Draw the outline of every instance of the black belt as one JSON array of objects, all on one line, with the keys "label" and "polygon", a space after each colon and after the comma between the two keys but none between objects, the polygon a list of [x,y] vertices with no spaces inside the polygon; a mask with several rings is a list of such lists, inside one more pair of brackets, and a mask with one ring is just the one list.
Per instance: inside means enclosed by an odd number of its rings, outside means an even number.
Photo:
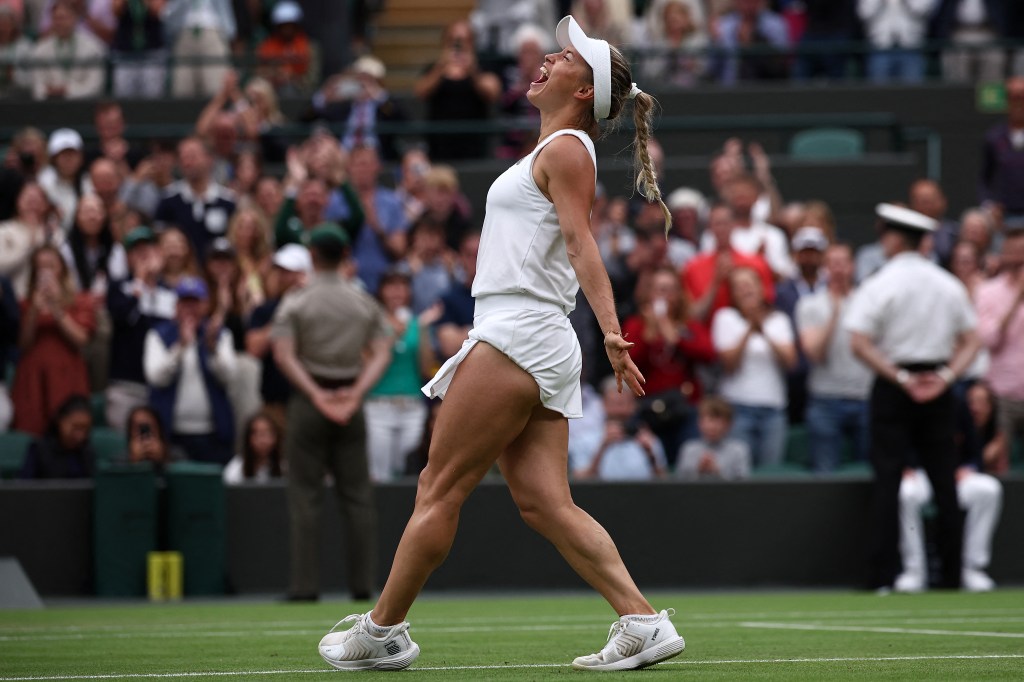
[{"label": "black belt", "polygon": [[310,378],[320,387],[329,390],[352,386],[355,382],[355,378],[345,378],[341,379],[313,376]]},{"label": "black belt", "polygon": [[900,369],[904,369],[911,373],[919,373],[935,371],[944,366],[948,365],[948,361],[939,361],[935,362],[924,362],[902,363],[897,365]]}]

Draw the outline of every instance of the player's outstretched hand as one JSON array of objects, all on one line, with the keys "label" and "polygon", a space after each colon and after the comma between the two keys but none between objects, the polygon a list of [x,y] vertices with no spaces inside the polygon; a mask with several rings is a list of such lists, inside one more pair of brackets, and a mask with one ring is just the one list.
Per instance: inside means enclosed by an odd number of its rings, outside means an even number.
[{"label": "player's outstretched hand", "polygon": [[641,385],[646,381],[627,351],[634,345],[617,334],[610,333],[605,335],[604,341],[605,349],[616,378],[618,392],[622,391],[623,382],[637,397],[646,395]]}]

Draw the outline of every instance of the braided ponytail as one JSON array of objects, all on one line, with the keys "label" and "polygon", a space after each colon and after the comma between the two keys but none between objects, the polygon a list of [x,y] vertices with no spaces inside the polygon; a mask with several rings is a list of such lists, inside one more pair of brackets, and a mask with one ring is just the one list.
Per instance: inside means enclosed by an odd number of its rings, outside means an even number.
[{"label": "braided ponytail", "polygon": [[671,213],[664,201],[657,180],[657,176],[649,153],[648,144],[651,138],[651,134],[653,115],[657,102],[653,97],[639,90],[633,98],[633,116],[635,129],[634,146],[634,171],[636,175],[636,189],[650,202],[656,202],[660,204],[665,220],[665,233],[667,237],[671,228],[672,220]]},{"label": "braided ponytail", "polygon": [[647,201],[660,203],[665,219],[665,232],[667,236],[671,227],[672,220],[670,212],[662,197],[655,170],[648,149],[648,143],[652,138],[653,116],[658,103],[655,98],[639,89],[631,79],[631,69],[625,58],[617,48],[610,46],[612,92],[609,119],[614,127],[617,118],[622,112],[627,100],[633,100],[633,120],[635,129],[633,166],[636,179],[635,188]]}]

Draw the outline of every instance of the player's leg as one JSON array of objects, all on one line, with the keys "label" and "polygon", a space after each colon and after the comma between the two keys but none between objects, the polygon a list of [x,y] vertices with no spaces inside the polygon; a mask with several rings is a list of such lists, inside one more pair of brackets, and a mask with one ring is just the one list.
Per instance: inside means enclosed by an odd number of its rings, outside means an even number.
[{"label": "player's leg", "polygon": [[501,453],[522,431],[539,399],[539,391],[535,380],[506,356],[482,341],[476,345],[459,367],[447,391],[434,428],[426,467],[420,475],[414,511],[401,538],[386,585],[372,613],[373,622],[383,625],[402,621],[429,575],[446,557],[453,541],[462,504]]},{"label": "player's leg", "polygon": [[598,653],[574,659],[573,667],[590,670],[624,670],[645,667],[675,656],[684,649],[685,643],[669,619],[670,611],[656,613],[634,583],[608,533],[589,515],[573,503],[567,480],[568,425],[564,417],[538,404],[523,432],[499,458],[499,464],[524,521],[553,543],[574,570],[601,594],[620,615],[603,649]]},{"label": "player's leg", "polygon": [[387,582],[372,613],[351,615],[339,623],[352,622],[350,629],[328,633],[319,643],[319,652],[326,662],[338,669],[399,669],[407,667],[418,655],[419,647],[410,638],[405,617],[427,579],[448,554],[455,535],[462,504],[488,470],[497,457],[522,430],[540,396],[535,380],[506,356],[486,343],[478,343],[460,365],[447,391],[435,424],[426,468],[421,472],[414,511],[401,538]]},{"label": "player's leg", "polygon": [[525,429],[498,459],[499,465],[524,521],[551,542],[580,576],[607,600],[619,615],[656,613],[630,577],[610,536],[592,517],[573,503],[567,479],[568,424],[563,416],[537,405]]}]

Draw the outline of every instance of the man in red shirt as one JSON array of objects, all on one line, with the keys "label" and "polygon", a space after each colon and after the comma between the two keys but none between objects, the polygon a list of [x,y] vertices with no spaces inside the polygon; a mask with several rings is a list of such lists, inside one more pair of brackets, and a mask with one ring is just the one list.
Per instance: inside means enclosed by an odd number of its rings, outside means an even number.
[{"label": "man in red shirt", "polygon": [[731,271],[739,267],[751,268],[758,273],[762,281],[766,299],[773,304],[775,293],[772,272],[763,256],[759,254],[746,254],[735,250],[730,244],[730,236],[736,224],[731,208],[724,204],[717,204],[710,211],[707,228],[713,235],[717,246],[715,251],[701,254],[690,260],[682,272],[682,286],[690,299],[694,318],[709,326],[714,315],[719,309],[732,305],[728,284],[728,278]]}]

